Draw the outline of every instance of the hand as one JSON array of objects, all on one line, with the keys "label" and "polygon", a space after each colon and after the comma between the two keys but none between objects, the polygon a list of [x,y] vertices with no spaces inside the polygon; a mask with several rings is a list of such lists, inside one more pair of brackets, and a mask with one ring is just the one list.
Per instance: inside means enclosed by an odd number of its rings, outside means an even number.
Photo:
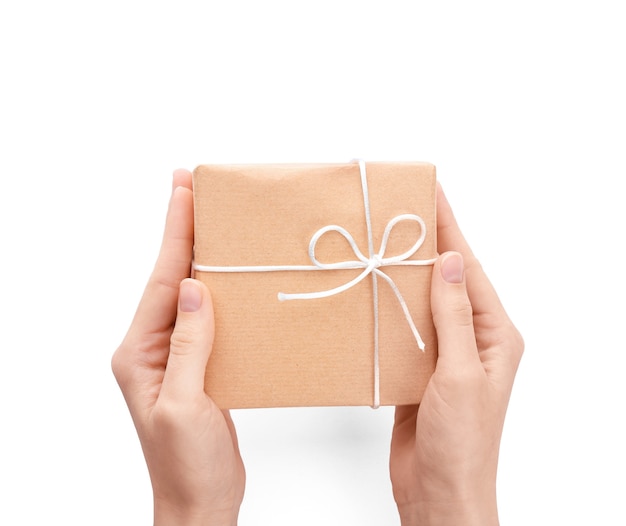
[{"label": "hand", "polygon": [[521,336],[507,316],[492,286],[459,230],[447,200],[439,187],[438,196],[438,246],[442,253],[434,265],[431,292],[431,308],[438,337],[439,355],[436,367],[419,406],[397,407],[391,445],[390,468],[393,491],[403,525],[497,525],[496,476],[500,439],[511,390],[524,345]]},{"label": "hand", "polygon": [[174,174],[173,187],[161,250],[129,331],[112,358],[113,371],[123,393],[136,427],[150,474],[154,496],[154,525],[235,524],[244,492],[245,474],[233,423],[228,412],[222,412],[204,392],[204,373],[211,349],[214,334],[212,305],[208,289],[200,282],[189,278],[193,241],[193,205],[190,172],[178,169]]}]

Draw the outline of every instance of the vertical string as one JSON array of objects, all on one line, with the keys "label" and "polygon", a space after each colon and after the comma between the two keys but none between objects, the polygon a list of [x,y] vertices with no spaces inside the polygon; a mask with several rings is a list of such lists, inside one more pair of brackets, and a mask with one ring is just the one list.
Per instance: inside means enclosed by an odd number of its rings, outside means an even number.
[{"label": "vertical string", "polygon": [[[371,272],[373,292],[374,336],[374,397],[372,408],[377,409],[380,405],[380,375],[379,352],[379,324],[378,301],[378,288],[376,272]],[[371,216],[369,194],[367,181],[365,160],[359,159],[358,161],[364,200],[365,215],[368,240],[368,251],[369,261],[373,260],[375,255],[373,241],[373,235],[371,223]]]},{"label": "vertical string", "polygon": [[372,407],[374,410],[380,407],[380,378],[379,355],[379,326],[378,303],[378,296],[377,277],[375,273],[372,273],[374,318],[374,399]]}]

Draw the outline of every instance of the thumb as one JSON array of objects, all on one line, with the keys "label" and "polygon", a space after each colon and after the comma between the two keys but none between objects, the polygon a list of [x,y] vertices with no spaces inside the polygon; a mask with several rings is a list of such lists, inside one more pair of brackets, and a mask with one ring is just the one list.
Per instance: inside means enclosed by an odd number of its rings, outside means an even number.
[{"label": "thumb", "polygon": [[433,269],[431,289],[431,308],[438,339],[439,362],[448,363],[456,367],[465,362],[477,359],[478,355],[474,330],[472,306],[469,299],[466,288],[463,257],[459,252],[447,252],[439,256]]},{"label": "thumb", "polygon": [[182,281],[179,288],[178,309],[175,326],[171,337],[170,350],[161,390],[165,396],[180,400],[189,400],[204,392],[204,382],[206,365],[212,348],[214,333],[214,322],[212,305],[209,291],[203,283],[194,279],[189,278]]}]

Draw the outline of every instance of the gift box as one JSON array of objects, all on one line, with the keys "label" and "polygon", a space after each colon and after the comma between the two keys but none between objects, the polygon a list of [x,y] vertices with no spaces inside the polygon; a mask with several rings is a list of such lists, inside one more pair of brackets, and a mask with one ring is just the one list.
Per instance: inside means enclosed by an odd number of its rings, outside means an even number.
[{"label": "gift box", "polygon": [[201,165],[193,173],[195,227],[194,276],[208,285],[212,295],[215,315],[215,341],[206,372],[206,391],[220,408],[319,406],[400,405],[419,403],[437,360],[436,336],[430,309],[430,283],[433,263],[436,256],[436,187],[435,166],[425,163],[365,163],[361,161],[338,164]]}]

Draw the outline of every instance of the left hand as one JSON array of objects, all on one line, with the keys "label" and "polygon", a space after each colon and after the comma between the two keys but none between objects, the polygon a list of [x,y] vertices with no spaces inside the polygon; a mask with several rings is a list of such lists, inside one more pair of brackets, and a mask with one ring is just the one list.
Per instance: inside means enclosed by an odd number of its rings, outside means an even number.
[{"label": "left hand", "polygon": [[111,360],[113,371],[124,395],[138,433],[150,474],[154,496],[154,524],[235,524],[244,493],[245,473],[232,420],[228,412],[220,410],[204,392],[204,373],[211,349],[214,331],[212,306],[209,291],[201,282],[189,278],[193,241],[193,206],[190,171],[178,170],[174,173],[173,188],[161,250],[156,264],[127,335]]}]

